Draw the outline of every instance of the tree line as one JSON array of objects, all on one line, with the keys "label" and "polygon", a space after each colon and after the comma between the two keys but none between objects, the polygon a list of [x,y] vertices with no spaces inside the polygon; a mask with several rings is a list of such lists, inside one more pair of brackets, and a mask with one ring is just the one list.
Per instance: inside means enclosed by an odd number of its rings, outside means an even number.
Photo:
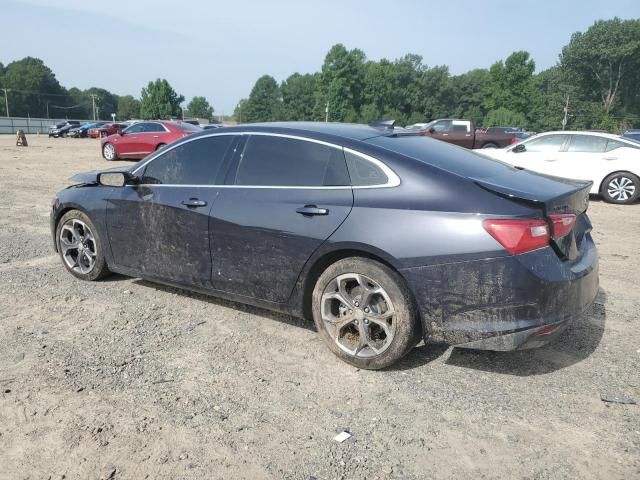
[{"label": "tree line", "polygon": [[0,116],[7,116],[7,105],[11,116],[20,117],[91,119],[110,120],[113,112],[118,120],[141,119],[166,119],[186,117],[212,118],[214,110],[205,97],[201,96],[193,97],[183,113],[182,104],[185,100],[184,96],[177,93],[165,78],[151,81],[142,90],[139,98],[129,95],[119,96],[105,89],[94,87],[84,90],[74,87],[67,89],[58,82],[53,71],[37,58],[27,57],[10,63],[6,67],[0,62],[0,95],[8,97],[0,99]]},{"label": "tree line", "polygon": [[233,116],[240,122],[252,122],[282,120],[305,120],[351,122],[368,122],[383,118],[394,118],[399,126],[446,117],[470,119],[482,126],[518,126],[537,131],[560,129],[602,129],[613,131],[640,126],[640,19],[623,20],[617,18],[596,21],[587,31],[574,33],[560,52],[557,64],[536,74],[534,61],[527,51],[517,51],[486,69],[475,69],[460,75],[451,75],[448,66],[427,66],[420,55],[408,54],[396,60],[370,61],[360,49],[349,50],[342,44],[334,45],[329,51],[319,72],[308,74],[295,73],[279,84],[272,76],[264,75],[257,80],[248,97],[238,103]]}]

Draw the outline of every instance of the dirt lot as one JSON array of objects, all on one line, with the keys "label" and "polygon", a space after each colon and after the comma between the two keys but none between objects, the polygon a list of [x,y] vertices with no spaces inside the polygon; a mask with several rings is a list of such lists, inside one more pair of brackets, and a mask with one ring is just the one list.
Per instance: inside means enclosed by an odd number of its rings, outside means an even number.
[{"label": "dirt lot", "polygon": [[[360,371],[341,362],[326,349],[310,324],[289,317],[118,276],[96,283],[83,283],[68,275],[52,250],[47,216],[51,198],[72,173],[108,166],[100,157],[97,140],[29,138],[29,148],[13,148],[14,137],[0,135],[0,479],[280,478],[305,479],[364,478],[607,478],[640,478],[640,406],[602,402],[601,393],[640,399],[640,206],[613,206],[594,200],[590,208],[601,259],[601,293],[583,320],[572,325],[557,342],[540,350],[511,353],[473,352],[438,346],[419,346],[395,369],[379,372]],[[346,428],[354,436],[340,445],[332,438]]]}]

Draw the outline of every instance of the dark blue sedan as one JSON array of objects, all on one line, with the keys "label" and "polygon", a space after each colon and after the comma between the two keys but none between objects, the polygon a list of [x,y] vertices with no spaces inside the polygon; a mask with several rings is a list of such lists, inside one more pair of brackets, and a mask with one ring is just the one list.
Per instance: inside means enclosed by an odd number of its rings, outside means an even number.
[{"label": "dark blue sedan", "polygon": [[379,369],[395,363],[423,338],[478,349],[505,350],[535,347],[546,343],[589,306],[598,290],[598,260],[587,212],[590,183],[545,176],[518,169],[446,143],[391,128],[325,123],[273,123],[232,127],[195,134],[170,145],[131,166],[77,175],[77,184],[58,193],[50,215],[55,247],[69,273],[83,280],[98,280],[113,271],[312,319],[329,348],[342,359],[361,368]]}]

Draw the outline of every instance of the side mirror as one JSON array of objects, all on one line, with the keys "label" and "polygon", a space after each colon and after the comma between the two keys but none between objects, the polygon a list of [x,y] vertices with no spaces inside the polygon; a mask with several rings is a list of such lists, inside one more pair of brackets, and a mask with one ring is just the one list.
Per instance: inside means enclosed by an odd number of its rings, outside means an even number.
[{"label": "side mirror", "polygon": [[526,150],[526,148],[524,144],[519,144],[515,146],[512,151],[514,153],[518,153],[525,152]]},{"label": "side mirror", "polygon": [[435,128],[431,127],[428,131],[432,134],[436,132]]},{"label": "side mirror", "polygon": [[98,174],[97,179],[98,184],[103,186],[118,187],[124,187],[125,185],[132,184],[136,183],[136,178],[130,173],[126,171],[121,172],[102,172]]},{"label": "side mirror", "polygon": [[119,136],[124,136],[125,134],[125,132],[121,130],[120,130],[117,132]]}]

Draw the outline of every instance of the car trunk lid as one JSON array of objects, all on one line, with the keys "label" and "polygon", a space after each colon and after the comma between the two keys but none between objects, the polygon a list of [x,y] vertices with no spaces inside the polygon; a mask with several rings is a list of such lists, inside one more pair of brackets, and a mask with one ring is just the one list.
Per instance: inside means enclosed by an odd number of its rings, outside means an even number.
[{"label": "car trunk lid", "polygon": [[[514,201],[536,206],[541,209],[543,214],[548,219],[552,234],[551,245],[561,258],[569,260],[577,260],[580,255],[580,247],[586,233],[591,230],[591,224],[586,214],[592,182],[587,182],[554,177],[520,170],[516,171],[508,171],[503,175],[485,178],[471,178],[476,184],[487,190]],[[563,214],[566,216],[575,215],[575,221],[569,231],[563,232],[562,236],[553,234],[554,220],[558,220]]]}]

